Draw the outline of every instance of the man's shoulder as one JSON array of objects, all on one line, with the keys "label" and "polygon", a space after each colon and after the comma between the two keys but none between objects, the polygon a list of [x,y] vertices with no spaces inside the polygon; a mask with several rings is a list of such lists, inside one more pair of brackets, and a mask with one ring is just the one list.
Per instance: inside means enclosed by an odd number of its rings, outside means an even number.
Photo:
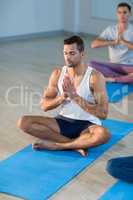
[{"label": "man's shoulder", "polygon": [[111,25],[110,25],[106,27],[103,31],[101,35],[103,37],[106,35],[111,35],[115,33],[116,33],[117,27],[117,25],[115,24]]},{"label": "man's shoulder", "polygon": [[107,26],[105,30],[112,31],[117,29],[117,24],[115,24]]},{"label": "man's shoulder", "polygon": [[60,76],[61,71],[61,67],[58,67],[54,68],[51,74],[52,77],[56,77]]},{"label": "man's shoulder", "polygon": [[99,81],[103,79],[104,81],[104,77],[103,74],[99,71],[95,69],[92,69],[91,78],[92,81],[95,82]]},{"label": "man's shoulder", "polygon": [[60,67],[55,67],[52,72],[53,73],[56,75],[58,75],[61,71],[62,68]]},{"label": "man's shoulder", "polygon": [[95,75],[100,74],[102,73],[98,71],[90,65],[92,64],[90,62],[87,66],[87,70],[91,71],[91,74],[93,75],[97,74]]},{"label": "man's shoulder", "polygon": [[128,28],[129,32],[130,30],[133,31],[133,24],[129,23]]},{"label": "man's shoulder", "polygon": [[50,84],[55,85],[56,86],[60,76],[61,72],[61,67],[58,67],[54,68],[50,76],[49,80]]},{"label": "man's shoulder", "polygon": [[90,81],[90,88],[93,90],[96,85],[97,87],[100,83],[100,86],[102,84],[103,85],[102,88],[105,84],[105,79],[102,73],[98,71],[95,69],[93,69],[91,74]]}]

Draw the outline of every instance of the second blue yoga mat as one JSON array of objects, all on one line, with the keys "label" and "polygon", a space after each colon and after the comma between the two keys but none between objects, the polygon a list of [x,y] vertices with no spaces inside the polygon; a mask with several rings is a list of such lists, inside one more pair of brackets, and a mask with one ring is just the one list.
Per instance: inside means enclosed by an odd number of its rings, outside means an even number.
[{"label": "second blue yoga mat", "polygon": [[133,92],[133,84],[129,84],[117,83],[107,83],[106,86],[108,96],[109,100],[109,102],[114,103],[119,101],[123,99],[122,98]]},{"label": "second blue yoga mat", "polygon": [[77,153],[73,151],[33,151],[30,145],[12,156],[5,160],[0,162],[0,192],[10,194],[19,197],[23,198],[26,200],[46,200],[63,186],[71,180],[77,175],[85,168],[93,162],[106,151],[114,144],[116,143],[123,137],[133,130],[133,124],[128,123],[119,121],[111,120],[105,120],[103,123],[104,126],[107,127],[112,134],[112,139],[106,144],[90,149],[88,157],[84,158]]},{"label": "second blue yoga mat", "polygon": [[101,200],[133,200],[133,184],[120,181],[118,181],[118,182],[114,184],[111,188],[108,188],[110,189],[106,191],[108,192],[104,192],[106,193],[100,198],[98,199]]}]

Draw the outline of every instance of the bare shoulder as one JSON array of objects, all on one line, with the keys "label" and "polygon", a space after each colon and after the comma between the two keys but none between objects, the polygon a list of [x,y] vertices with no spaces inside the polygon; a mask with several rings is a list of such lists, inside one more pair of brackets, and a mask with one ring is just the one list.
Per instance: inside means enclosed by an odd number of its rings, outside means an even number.
[{"label": "bare shoulder", "polygon": [[105,87],[105,79],[101,72],[98,71],[94,69],[91,74],[90,80],[90,84],[91,88],[95,89],[94,88],[94,87],[103,88]]},{"label": "bare shoulder", "polygon": [[61,68],[55,68],[52,72],[50,77],[49,80],[49,85],[56,85],[60,76],[61,72]]},{"label": "bare shoulder", "polygon": [[51,76],[55,77],[59,77],[61,72],[61,68],[57,67],[59,68],[56,68],[52,71]]}]

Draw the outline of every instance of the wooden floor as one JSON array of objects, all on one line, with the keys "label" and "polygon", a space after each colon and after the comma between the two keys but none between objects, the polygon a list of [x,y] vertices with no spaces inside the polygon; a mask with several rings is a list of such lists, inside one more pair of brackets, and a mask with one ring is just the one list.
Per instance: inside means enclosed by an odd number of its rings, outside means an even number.
[{"label": "wooden floor", "polygon": [[[11,155],[33,141],[35,140],[29,136],[22,134],[22,132],[16,128],[16,122],[19,117],[24,114],[45,115],[45,113],[40,110],[39,104],[39,100],[42,94],[43,89],[46,87],[50,73],[54,67],[61,66],[63,65],[63,60],[62,49],[64,36],[59,36],[57,37],[53,37],[41,39],[33,39],[31,40],[2,43],[0,45],[0,109],[1,113],[0,140],[0,160],[4,159]],[[121,155],[131,155],[133,151],[133,137],[132,132],[98,159],[58,192],[50,199],[57,200],[68,200],[69,198],[73,200],[97,200],[101,194],[105,192],[116,180],[108,175],[105,170],[106,163],[108,159]],[[122,102],[115,104],[110,104],[109,109],[109,118],[120,119],[133,122],[133,94],[132,94],[122,100]],[[107,51],[104,49],[100,50],[96,49],[89,49],[91,37],[86,37],[85,40],[87,47],[85,61],[93,58],[106,59],[107,57]],[[16,200],[20,198],[13,197],[2,194],[0,194],[0,200]],[[53,112],[48,112],[47,115],[53,115]],[[57,112],[55,109],[54,114]]]}]

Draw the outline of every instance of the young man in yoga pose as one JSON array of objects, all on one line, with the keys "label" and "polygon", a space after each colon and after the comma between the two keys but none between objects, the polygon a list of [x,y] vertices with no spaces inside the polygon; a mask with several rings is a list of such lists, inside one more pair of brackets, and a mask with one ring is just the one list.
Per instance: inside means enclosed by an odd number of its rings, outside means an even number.
[{"label": "young man in yoga pose", "polygon": [[78,36],[72,36],[64,41],[64,54],[65,66],[61,68],[54,69],[50,77],[48,86],[43,95],[41,102],[41,108],[45,111],[51,110],[61,105],[61,109],[57,117],[31,116],[24,116],[18,120],[18,127],[27,133],[40,139],[33,144],[33,149],[45,149],[54,150],[73,149],[79,152],[82,156],[86,156],[86,149],[95,146],[105,143],[110,139],[110,135],[106,129],[103,126],[102,128],[100,119],[104,119],[107,117],[108,109],[108,103],[106,95],[105,85],[105,81],[103,75],[99,72],[83,63],[82,60],[84,56],[84,44],[82,39]]},{"label": "young man in yoga pose", "polygon": [[117,18],[118,22],[117,25],[110,26],[105,29],[99,37],[94,40],[91,44],[92,49],[93,48],[102,47],[108,47],[109,51],[109,54],[110,62],[103,62],[93,61],[89,62],[91,63],[90,65],[99,71],[102,72],[105,77],[107,77],[107,81],[115,82],[132,83],[133,83],[133,26],[129,23],[129,19],[131,15],[131,7],[129,4],[125,3],[119,3],[117,7]]}]

